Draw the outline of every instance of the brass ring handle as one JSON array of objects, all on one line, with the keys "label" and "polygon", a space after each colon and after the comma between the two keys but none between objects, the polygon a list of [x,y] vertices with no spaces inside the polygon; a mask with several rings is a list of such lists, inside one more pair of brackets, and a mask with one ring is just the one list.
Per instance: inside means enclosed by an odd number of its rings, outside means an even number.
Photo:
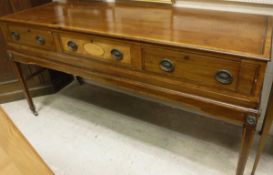
[{"label": "brass ring handle", "polygon": [[111,52],[112,58],[119,61],[120,60],[123,58],[123,53],[117,49],[112,49]]},{"label": "brass ring handle", "polygon": [[45,38],[41,36],[37,36],[36,39],[36,43],[39,45],[44,45],[45,43]]},{"label": "brass ring handle", "polygon": [[11,32],[11,35],[12,39],[17,41],[20,40],[20,34],[17,32]]},{"label": "brass ring handle", "polygon": [[222,84],[227,85],[227,84],[231,84],[233,81],[233,77],[231,73],[227,70],[220,70],[216,73],[215,78],[216,80]]},{"label": "brass ring handle", "polygon": [[160,62],[160,66],[161,70],[165,71],[166,72],[170,72],[174,71],[175,67],[174,63],[170,60],[168,59],[164,59]]},{"label": "brass ring handle", "polygon": [[78,45],[73,41],[68,41],[67,44],[68,48],[72,51],[77,51],[78,49]]}]

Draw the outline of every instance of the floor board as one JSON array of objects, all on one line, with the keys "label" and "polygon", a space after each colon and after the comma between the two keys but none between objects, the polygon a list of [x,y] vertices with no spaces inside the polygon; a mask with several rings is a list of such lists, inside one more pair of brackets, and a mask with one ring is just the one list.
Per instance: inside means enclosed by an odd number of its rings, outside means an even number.
[{"label": "floor board", "polygon": [[3,110],[0,107],[0,174],[3,175],[53,175],[52,171],[51,171],[35,151],[20,132],[11,121]]}]

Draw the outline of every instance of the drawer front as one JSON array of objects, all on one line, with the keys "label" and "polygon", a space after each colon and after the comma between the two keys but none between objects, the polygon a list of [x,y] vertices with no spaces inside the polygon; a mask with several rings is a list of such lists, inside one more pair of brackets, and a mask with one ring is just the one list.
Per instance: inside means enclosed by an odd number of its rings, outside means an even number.
[{"label": "drawer front", "polygon": [[169,77],[174,79],[178,79],[184,82],[190,83],[201,86],[210,87],[222,90],[236,91],[237,87],[238,80],[240,67],[240,61],[234,60],[230,60],[196,54],[170,50],[163,48],[143,48],[143,63],[144,61],[143,69],[146,71],[158,74]]},{"label": "drawer front", "polygon": [[120,65],[129,66],[131,65],[132,46],[128,43],[121,41],[112,40],[110,39],[97,37],[76,35],[74,36],[62,34],[60,35],[61,45],[63,52],[74,55],[83,56],[92,59],[94,59]]},{"label": "drawer front", "polygon": [[48,50],[55,50],[55,46],[53,36],[51,32],[50,31],[35,29],[31,28],[33,27],[14,26],[12,25],[8,27],[9,35],[9,40],[12,42],[24,45],[32,46]]}]

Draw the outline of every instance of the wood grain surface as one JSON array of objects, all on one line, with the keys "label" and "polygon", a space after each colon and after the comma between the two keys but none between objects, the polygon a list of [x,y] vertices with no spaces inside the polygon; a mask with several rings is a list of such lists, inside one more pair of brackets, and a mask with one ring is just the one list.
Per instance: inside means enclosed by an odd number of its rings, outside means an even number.
[{"label": "wood grain surface", "polygon": [[139,4],[130,5],[130,3],[109,3],[93,2],[85,3],[81,2],[67,3],[61,3],[55,2],[47,5],[4,17],[2,20],[49,27],[57,29],[61,29],[109,36],[123,38],[140,41],[144,41],[182,47],[203,49],[206,50],[212,50],[216,52],[223,52],[230,54],[253,57],[266,60],[270,59],[270,50],[268,49],[270,38],[272,34],[272,18],[267,16],[203,10],[186,9],[169,6],[150,6]]}]

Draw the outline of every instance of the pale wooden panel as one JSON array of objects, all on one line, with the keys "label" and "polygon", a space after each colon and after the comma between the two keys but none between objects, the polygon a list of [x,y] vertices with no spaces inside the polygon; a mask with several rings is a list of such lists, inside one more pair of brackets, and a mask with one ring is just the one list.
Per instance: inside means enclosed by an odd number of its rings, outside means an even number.
[{"label": "pale wooden panel", "polygon": [[0,174],[7,175],[53,175],[53,173],[43,161],[35,151],[16,127],[0,107]]}]

